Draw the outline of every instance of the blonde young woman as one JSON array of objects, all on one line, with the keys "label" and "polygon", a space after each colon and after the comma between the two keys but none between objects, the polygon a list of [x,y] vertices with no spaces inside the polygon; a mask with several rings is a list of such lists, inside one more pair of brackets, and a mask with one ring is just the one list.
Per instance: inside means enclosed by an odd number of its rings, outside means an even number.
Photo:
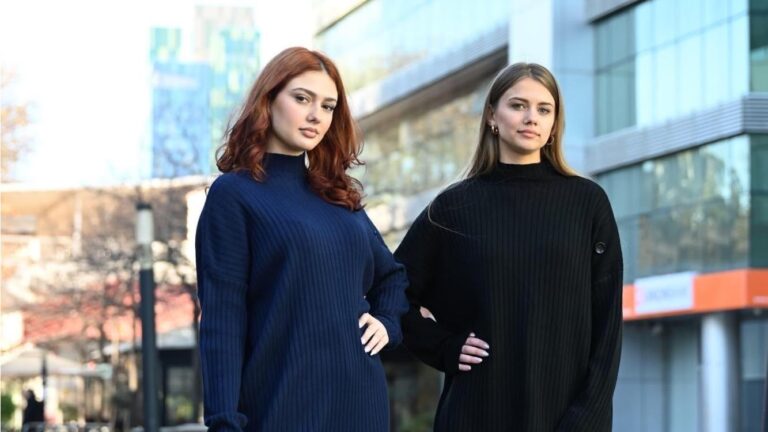
[{"label": "blonde young woman", "polygon": [[491,86],[482,117],[480,139],[466,179],[444,190],[418,217],[395,254],[406,267],[411,286],[406,292],[412,307],[403,320],[404,344],[423,361],[447,374],[435,421],[435,431],[602,431],[611,429],[613,393],[619,364],[621,332],[622,257],[616,224],[606,194],[596,183],[574,174],[563,158],[564,105],[558,86],[550,71],[538,64],[517,63],[500,72]]}]

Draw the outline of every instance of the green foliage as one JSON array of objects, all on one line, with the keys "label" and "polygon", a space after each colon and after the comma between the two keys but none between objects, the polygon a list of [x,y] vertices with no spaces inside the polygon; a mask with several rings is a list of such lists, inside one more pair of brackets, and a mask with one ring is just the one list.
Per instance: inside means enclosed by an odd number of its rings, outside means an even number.
[{"label": "green foliage", "polygon": [[0,420],[4,426],[12,419],[16,408],[11,395],[4,392],[0,397]]},{"label": "green foliage", "polygon": [[76,405],[63,403],[59,405],[63,415],[63,420],[65,423],[71,421],[78,421],[78,409]]}]

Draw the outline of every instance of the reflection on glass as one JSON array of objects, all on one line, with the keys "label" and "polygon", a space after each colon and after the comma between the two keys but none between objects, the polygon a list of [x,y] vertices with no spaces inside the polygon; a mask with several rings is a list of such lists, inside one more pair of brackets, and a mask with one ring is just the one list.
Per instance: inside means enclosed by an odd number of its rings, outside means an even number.
[{"label": "reflection on glass", "polygon": [[422,59],[441,53],[470,41],[508,22],[510,4],[507,0],[491,0],[484,2],[480,8],[476,3],[459,0],[370,0],[342,20],[322,31],[316,38],[317,47],[334,59],[339,66],[348,90],[353,91],[365,85],[378,80]]},{"label": "reflection on glass", "polygon": [[749,27],[750,65],[750,76],[751,82],[750,87],[752,91],[768,91],[768,1],[764,0],[750,0]]},{"label": "reflection on glass", "polygon": [[437,107],[405,115],[392,122],[381,125],[366,131],[364,149],[362,157],[366,164],[364,169],[354,173],[363,182],[366,194],[373,200],[386,200],[393,196],[411,195],[432,188],[439,187],[458,179],[460,172],[469,162],[476,143],[482,109],[482,102],[490,80],[485,80],[471,91]]},{"label": "reflection on glass", "polygon": [[598,179],[612,201],[621,236],[625,267],[625,281],[629,283],[640,277],[685,271],[715,271],[748,266],[750,252],[750,225],[750,141],[748,136],[740,136],[599,175]]},{"label": "reflection on glass", "polygon": [[[637,3],[630,8],[601,20],[595,25],[596,113],[596,130],[599,135],[637,125],[646,125],[684,115],[736,99],[747,93],[750,76],[746,70],[751,64],[752,89],[768,90],[768,22],[760,21],[766,15],[753,7],[748,18],[745,0],[721,1],[651,0]],[[751,0],[758,3],[766,0]],[[749,52],[752,60],[746,59]]]}]

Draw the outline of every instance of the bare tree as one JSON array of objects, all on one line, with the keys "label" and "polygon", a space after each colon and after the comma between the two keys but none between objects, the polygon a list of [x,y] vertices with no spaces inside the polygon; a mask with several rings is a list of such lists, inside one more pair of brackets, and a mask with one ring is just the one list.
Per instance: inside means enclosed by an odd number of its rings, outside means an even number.
[{"label": "bare tree", "polygon": [[12,96],[12,89],[17,79],[16,74],[5,67],[0,67],[0,141],[1,145],[0,162],[0,181],[5,182],[13,180],[13,167],[24,155],[29,149],[29,140],[23,133],[29,122],[29,115],[28,104],[16,101]]},{"label": "bare tree", "polygon": [[[197,420],[200,401],[199,364],[197,350],[199,310],[196,299],[196,278],[194,267],[181,250],[187,229],[186,193],[195,186],[174,184],[173,179],[158,187],[89,190],[82,193],[82,208],[78,209],[81,220],[77,221],[69,254],[60,254],[58,262],[48,261],[33,282],[34,289],[43,301],[29,306],[29,313],[48,322],[71,322],[74,315],[80,327],[70,330],[65,342],[81,354],[81,361],[94,360],[105,363],[111,360],[107,348],[111,340],[109,327],[118,321],[131,321],[133,346],[138,347],[136,331],[139,315],[135,236],[136,204],[140,202],[152,203],[155,215],[155,241],[153,245],[155,259],[157,302],[161,303],[169,299],[187,296],[193,307],[193,314],[189,318],[194,336],[192,363],[195,380],[191,397],[193,416]],[[125,404],[126,395],[112,395],[105,390],[101,416],[114,418],[116,406],[109,408],[110,402]],[[141,418],[141,391],[139,387],[129,398],[133,400],[131,418]],[[134,362],[133,370],[140,370],[140,356],[136,347],[130,356],[121,357],[121,362]],[[111,389],[126,388],[118,380],[123,378],[114,373]]]}]

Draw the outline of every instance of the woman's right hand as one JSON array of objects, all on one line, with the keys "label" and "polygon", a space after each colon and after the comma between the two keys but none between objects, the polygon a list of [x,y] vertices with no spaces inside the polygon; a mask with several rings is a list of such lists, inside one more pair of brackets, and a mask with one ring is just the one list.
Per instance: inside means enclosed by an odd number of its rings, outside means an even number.
[{"label": "woman's right hand", "polygon": [[476,337],[474,333],[470,333],[463,346],[462,347],[459,357],[459,371],[470,371],[473,364],[480,364],[484,358],[489,356],[488,349],[490,348],[488,343]]}]

